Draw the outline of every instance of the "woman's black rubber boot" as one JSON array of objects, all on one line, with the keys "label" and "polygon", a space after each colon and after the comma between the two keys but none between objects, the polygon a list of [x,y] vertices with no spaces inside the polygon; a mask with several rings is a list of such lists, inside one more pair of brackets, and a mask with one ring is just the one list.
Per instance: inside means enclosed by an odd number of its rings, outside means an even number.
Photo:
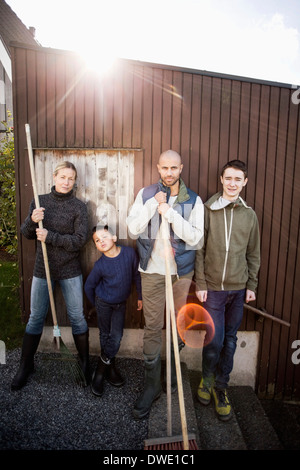
[{"label": "woman's black rubber boot", "polygon": [[33,335],[25,333],[23,341],[20,364],[19,368],[15,376],[12,381],[11,386],[11,390],[15,391],[20,389],[26,385],[29,376],[34,370],[34,356],[38,347],[41,336],[41,334]]},{"label": "woman's black rubber boot", "polygon": [[89,332],[87,331],[88,332],[82,334],[76,335],[73,334],[74,341],[78,352],[80,364],[82,370],[85,378],[86,384],[87,385],[89,385],[91,380],[90,372],[89,359]]}]

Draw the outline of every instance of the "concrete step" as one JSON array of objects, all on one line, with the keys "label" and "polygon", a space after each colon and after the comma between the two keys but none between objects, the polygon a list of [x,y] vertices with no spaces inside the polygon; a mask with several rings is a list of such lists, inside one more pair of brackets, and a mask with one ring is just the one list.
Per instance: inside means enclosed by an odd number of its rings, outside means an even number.
[{"label": "concrete step", "polygon": [[[260,402],[251,387],[229,387],[229,397],[233,410],[232,419],[227,422],[221,422],[216,415],[213,402],[206,407],[199,403],[196,397],[197,388],[201,378],[199,372],[189,371],[185,363],[181,363],[185,409],[188,433],[193,435],[199,450],[278,450],[283,448],[275,431],[269,421]],[[162,393],[160,397],[152,406],[148,424],[148,439],[158,438],[162,443],[164,438],[169,439],[167,433],[167,393]],[[182,432],[178,394],[177,392],[172,395],[172,436],[182,436]],[[162,448],[167,450],[172,448],[165,444]]]},{"label": "concrete step", "polygon": [[199,372],[195,372],[189,371],[189,376],[190,386],[192,390],[193,401],[197,422],[200,444],[200,448],[203,450],[247,450],[247,445],[234,412],[231,420],[224,422],[220,421],[217,416],[212,402],[206,406],[201,405],[196,397],[197,390],[201,377]]},{"label": "concrete step", "polygon": [[241,386],[237,386],[229,388],[229,396],[240,428],[247,446],[247,450],[282,450],[283,448],[278,436],[270,422],[259,400],[251,387]]},{"label": "concrete step", "polygon": [[219,420],[216,414],[213,401],[209,405],[205,406],[199,403],[196,397],[197,389],[201,378],[199,372],[189,371],[190,386],[191,386],[199,435],[201,449],[214,450],[279,450],[284,449],[260,402],[252,388],[247,386],[235,386],[229,387],[228,392],[229,398],[232,406],[233,414],[232,419],[227,422],[223,422]]}]

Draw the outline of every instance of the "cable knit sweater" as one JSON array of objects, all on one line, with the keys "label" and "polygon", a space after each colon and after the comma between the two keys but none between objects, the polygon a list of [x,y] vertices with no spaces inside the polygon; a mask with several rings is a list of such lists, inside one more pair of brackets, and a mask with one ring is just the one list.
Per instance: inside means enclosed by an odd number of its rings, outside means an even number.
[{"label": "cable knit sweater", "polygon": [[[74,196],[73,190],[66,194],[56,192],[54,185],[50,193],[39,196],[40,206],[45,208],[43,226],[48,232],[46,239],[47,252],[51,277],[52,280],[58,280],[72,278],[81,274],[80,255],[80,249],[85,245],[88,235],[88,222],[87,209],[85,204]],[[35,208],[35,203],[33,200],[30,205],[28,216],[21,226],[21,231],[24,236],[29,239],[36,239],[36,230],[39,226],[31,220],[32,213]],[[37,247],[35,263],[33,275],[39,278],[46,278],[42,251],[41,242],[37,241]]]},{"label": "cable knit sweater", "polygon": [[86,281],[84,288],[89,301],[94,305],[96,296],[105,302],[114,304],[124,302],[130,296],[132,282],[135,281],[139,301],[142,298],[141,293],[141,283],[140,274],[138,270],[139,261],[135,250],[131,247],[125,246],[121,246],[121,252],[115,257],[108,257],[103,254],[96,262]]}]

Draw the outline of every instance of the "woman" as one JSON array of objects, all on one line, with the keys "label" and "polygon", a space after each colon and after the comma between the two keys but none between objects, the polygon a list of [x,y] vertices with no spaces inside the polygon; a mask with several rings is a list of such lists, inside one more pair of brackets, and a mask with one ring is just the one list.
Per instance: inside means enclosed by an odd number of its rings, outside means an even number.
[{"label": "woman", "polygon": [[[29,239],[36,239],[40,242],[46,242],[50,274],[52,282],[58,281],[61,287],[72,329],[73,336],[79,355],[81,366],[88,383],[89,379],[89,363],[88,327],[83,312],[83,294],[82,275],[80,263],[80,250],[85,244],[87,240],[88,225],[87,210],[85,204],[74,196],[73,189],[77,176],[76,166],[69,162],[62,162],[56,168],[53,175],[54,185],[49,194],[39,196],[40,208],[36,210],[34,201],[30,204],[29,214],[21,227],[22,234]],[[45,271],[41,243],[37,243],[37,249],[31,291],[30,317],[26,327],[22,349],[20,367],[11,384],[12,390],[18,390],[26,384],[29,374],[33,371],[34,363],[34,355],[38,347],[49,305],[49,297]],[[39,221],[43,221],[43,229],[38,228]]]}]

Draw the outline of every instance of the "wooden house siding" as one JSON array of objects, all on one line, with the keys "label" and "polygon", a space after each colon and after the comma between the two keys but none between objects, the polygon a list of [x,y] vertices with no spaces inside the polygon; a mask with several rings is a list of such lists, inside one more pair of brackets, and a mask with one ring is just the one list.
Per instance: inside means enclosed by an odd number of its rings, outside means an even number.
[{"label": "wooden house siding", "polygon": [[[249,182],[243,195],[247,202],[257,213],[261,230],[262,259],[256,305],[273,315],[290,323],[290,328],[254,314],[246,309],[241,329],[260,331],[257,389],[260,395],[296,398],[300,393],[300,366],[292,362],[293,342],[300,339],[299,306],[300,273],[299,268],[299,148],[300,105],[294,104],[291,99],[294,90],[287,85],[216,74],[124,60],[119,61],[111,72],[101,77],[85,70],[82,62],[72,53],[41,48],[37,49],[15,44],[13,48],[13,81],[16,151],[16,172],[18,195],[18,224],[26,217],[32,195],[24,128],[26,121],[31,125],[33,149],[77,149],[86,151],[90,149],[129,150],[134,153],[134,192],[158,179],[156,164],[161,151],[171,148],[181,153],[184,165],[182,178],[204,201],[220,188],[218,175],[221,166],[231,159],[238,158],[247,162],[249,169]],[[23,280],[32,278],[35,244],[19,236],[22,308],[25,314],[29,313],[29,287]],[[132,311],[126,326],[137,328],[142,327],[142,317]]]},{"label": "wooden house siding", "polygon": [[[92,228],[98,224],[109,225],[116,234],[121,244],[134,246],[134,241],[128,235],[126,220],[128,210],[134,201],[134,161],[139,158],[138,152],[127,150],[83,149],[36,149],[34,158],[38,194],[44,194],[49,193],[53,184],[52,176],[57,165],[66,160],[72,162],[76,167],[78,177],[74,188],[75,196],[86,203],[88,214],[90,239],[81,251],[81,261],[84,281],[99,257],[99,253],[96,249],[91,237],[92,233]],[[133,285],[132,294],[127,306],[126,320],[128,325],[142,325],[141,313],[136,311],[137,295]],[[56,307],[60,325],[69,324],[65,305],[59,288],[55,285]],[[95,311],[84,296],[84,308],[90,325],[97,325]],[[30,289],[32,276],[23,279],[25,289],[28,293]],[[49,314],[48,325],[52,321]]]}]

